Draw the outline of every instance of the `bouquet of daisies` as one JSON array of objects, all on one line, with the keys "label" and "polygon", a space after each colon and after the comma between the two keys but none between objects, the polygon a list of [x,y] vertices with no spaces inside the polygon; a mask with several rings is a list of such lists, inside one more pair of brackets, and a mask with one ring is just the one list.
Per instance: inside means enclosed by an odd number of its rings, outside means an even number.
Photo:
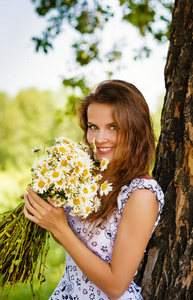
[{"label": "bouquet of daisies", "polygon": [[[96,167],[95,163],[90,157],[88,153],[88,146],[82,143],[76,143],[64,137],[55,138],[55,144],[45,150],[44,155],[39,158],[32,166],[32,181],[29,186],[45,200],[50,196],[54,202],[55,207],[71,207],[70,214],[79,216],[84,219],[92,212],[96,212],[100,207],[100,201],[99,196],[106,195],[112,190],[112,185],[106,181],[102,182],[102,175],[97,172],[107,169],[108,161],[104,159],[100,162],[100,166]],[[40,282],[39,299],[42,281],[45,281],[44,275],[45,261],[49,248],[49,232],[25,218],[23,212],[23,202],[16,208],[10,212],[4,213],[0,223],[0,275],[2,279],[2,297],[9,294],[11,287],[18,283],[26,283],[29,279],[34,300],[35,298],[33,287],[33,279],[36,271]],[[31,153],[39,153],[40,149],[36,147]]]}]

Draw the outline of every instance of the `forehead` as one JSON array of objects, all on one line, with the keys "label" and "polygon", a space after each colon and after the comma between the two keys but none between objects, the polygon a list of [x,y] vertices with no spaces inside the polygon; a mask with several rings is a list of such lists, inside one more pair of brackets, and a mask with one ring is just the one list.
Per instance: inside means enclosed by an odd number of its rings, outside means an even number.
[{"label": "forehead", "polygon": [[95,122],[100,120],[114,122],[113,114],[112,112],[112,108],[110,104],[102,103],[91,103],[88,107],[87,112],[87,116],[88,122]]}]

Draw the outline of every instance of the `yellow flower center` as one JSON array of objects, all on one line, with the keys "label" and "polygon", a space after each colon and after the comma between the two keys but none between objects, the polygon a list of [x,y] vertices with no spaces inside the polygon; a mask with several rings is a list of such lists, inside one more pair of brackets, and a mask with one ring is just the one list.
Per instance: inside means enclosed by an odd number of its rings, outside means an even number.
[{"label": "yellow flower center", "polygon": [[67,162],[64,160],[61,161],[61,166],[67,166]]},{"label": "yellow flower center", "polygon": [[75,173],[77,173],[78,174],[80,170],[78,167],[75,169]]},{"label": "yellow flower center", "polygon": [[45,187],[44,186],[44,182],[40,180],[38,183],[38,187],[41,188]]},{"label": "yellow flower center", "polygon": [[88,170],[86,168],[83,172],[83,176],[87,176],[88,174]]},{"label": "yellow flower center", "polygon": [[87,214],[90,210],[90,208],[88,206],[86,209]]},{"label": "yellow flower center", "polygon": [[101,188],[103,189],[101,190],[106,190],[108,186],[107,183],[103,183]]},{"label": "yellow flower center", "polygon": [[47,172],[49,170],[46,168],[44,168],[41,170],[41,174],[43,174]]},{"label": "yellow flower center", "polygon": [[64,181],[61,180],[57,181],[58,186],[59,185],[62,185],[64,183],[62,182]]},{"label": "yellow flower center", "polygon": [[84,186],[83,191],[85,194],[88,194],[88,189],[85,187]]},{"label": "yellow flower center", "polygon": [[73,185],[74,183],[75,185],[76,181],[75,179],[71,179],[70,181]]},{"label": "yellow flower center", "polygon": [[86,200],[85,197],[81,197],[82,201],[85,203]]},{"label": "yellow flower center", "polygon": [[96,186],[92,186],[91,188],[93,192],[96,191]]},{"label": "yellow flower center", "polygon": [[62,142],[68,144],[70,143],[66,140],[64,139],[63,139]]},{"label": "yellow flower center", "polygon": [[106,163],[104,159],[101,163],[101,166],[105,166],[105,162]]},{"label": "yellow flower center", "polygon": [[63,147],[61,147],[59,148],[60,152],[65,153],[66,151],[67,150]]},{"label": "yellow flower center", "polygon": [[55,203],[56,205],[60,205],[60,200],[56,200]]},{"label": "yellow flower center", "polygon": [[56,178],[59,177],[59,172],[56,171],[52,173],[52,177]]},{"label": "yellow flower center", "polygon": [[77,162],[79,166],[80,167],[84,166],[83,165],[80,161]]},{"label": "yellow flower center", "polygon": [[74,205],[79,205],[80,204],[80,200],[78,199],[74,199],[73,202]]}]

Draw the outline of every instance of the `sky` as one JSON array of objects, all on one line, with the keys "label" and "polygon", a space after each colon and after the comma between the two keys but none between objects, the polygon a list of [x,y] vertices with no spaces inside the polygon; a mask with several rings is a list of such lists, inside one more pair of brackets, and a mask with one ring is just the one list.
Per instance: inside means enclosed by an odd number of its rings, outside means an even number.
[{"label": "sky", "polygon": [[[80,74],[82,69],[74,65],[72,50],[69,46],[72,40],[76,37],[76,33],[68,27],[55,39],[53,44],[54,48],[46,55],[43,51],[35,52],[35,44],[32,40],[32,36],[41,36],[41,32],[46,28],[46,19],[38,16],[35,12],[35,7],[30,0],[0,0],[0,53],[0,92],[5,92],[11,97],[15,97],[20,90],[34,87],[40,90],[45,90],[50,89],[57,92],[62,86],[62,78]],[[151,46],[153,50],[152,58],[135,61],[133,59],[134,54],[133,49],[141,46],[143,42],[139,37],[137,30],[127,24],[121,24],[119,19],[115,20],[107,25],[106,30],[102,33],[103,37],[102,51],[111,49],[112,42],[116,37],[119,43],[128,44],[123,52],[122,67],[119,71],[115,71],[113,78],[125,80],[130,82],[136,85],[144,95],[152,112],[156,112],[160,102],[160,98],[164,97],[165,90],[164,83],[164,70],[167,54],[168,44],[159,45],[154,41],[147,37],[147,41]],[[103,80],[107,79],[105,71],[108,67],[98,61],[88,68],[88,76],[93,86]],[[124,34],[124,38],[119,38],[120,32]]]}]

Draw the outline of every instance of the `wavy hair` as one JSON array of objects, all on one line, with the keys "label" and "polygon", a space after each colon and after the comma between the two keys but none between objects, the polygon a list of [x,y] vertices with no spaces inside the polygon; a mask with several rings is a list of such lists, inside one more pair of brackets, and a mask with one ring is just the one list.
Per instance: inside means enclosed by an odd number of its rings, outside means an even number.
[{"label": "wavy hair", "polygon": [[87,114],[88,106],[93,103],[108,104],[112,107],[112,113],[120,138],[119,144],[116,148],[113,158],[108,167],[106,172],[105,177],[109,182],[113,182],[113,191],[102,199],[102,204],[99,211],[88,216],[88,220],[93,221],[101,220],[106,220],[107,216],[117,207],[117,198],[122,186],[130,183],[135,178],[140,178],[148,176],[155,152],[155,140],[148,106],[142,94],[133,84],[120,80],[108,80],[99,84],[95,91],[91,93],[83,99],[79,100],[76,106],[76,111],[79,124],[83,131],[83,140],[88,145],[87,136],[88,127],[87,122]]}]

